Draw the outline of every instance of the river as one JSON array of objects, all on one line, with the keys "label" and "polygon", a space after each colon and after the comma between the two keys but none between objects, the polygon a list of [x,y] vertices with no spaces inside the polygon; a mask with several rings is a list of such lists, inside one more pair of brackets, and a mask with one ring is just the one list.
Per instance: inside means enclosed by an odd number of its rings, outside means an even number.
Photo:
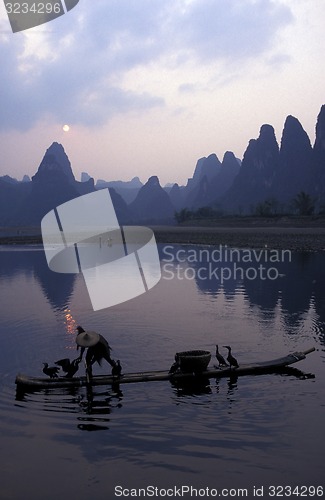
[{"label": "river", "polygon": [[[42,246],[0,247],[1,373],[0,388],[1,442],[1,499],[110,499],[131,496],[190,498],[190,487],[197,496],[254,497],[263,491],[265,499],[272,495],[272,487],[297,486],[296,493],[313,492],[302,488],[322,487],[324,474],[325,370],[325,256],[322,252],[307,253],[256,251],[194,246],[160,245],[162,279],[150,291],[127,302],[94,313],[82,275],[58,274],[48,270]],[[16,394],[15,377],[18,372],[42,377],[42,362],[53,363],[56,359],[76,357],[75,330],[76,325],[102,333],[113,347],[112,358],[120,359],[124,372],[169,368],[177,351],[192,349],[206,349],[212,351],[214,365],[215,343],[225,355],[224,345],[230,345],[239,363],[267,360],[312,347],[317,349],[292,369],[279,374],[216,379],[185,386],[165,381],[122,385],[118,388],[96,387],[90,395],[85,388],[44,390]],[[95,367],[95,373],[105,373],[109,366]],[[320,496],[320,488],[313,496]]]}]

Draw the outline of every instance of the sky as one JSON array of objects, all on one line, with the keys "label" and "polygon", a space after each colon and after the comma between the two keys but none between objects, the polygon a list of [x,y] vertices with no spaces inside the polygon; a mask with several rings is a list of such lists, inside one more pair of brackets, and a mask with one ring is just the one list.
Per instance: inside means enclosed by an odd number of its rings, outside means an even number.
[{"label": "sky", "polygon": [[[286,116],[290,114],[299,119],[313,144],[317,116],[325,99],[325,30],[325,1],[319,0],[81,0],[70,12],[44,25],[16,33],[12,33],[4,5],[0,0],[0,176],[7,174],[18,179],[36,172],[47,148],[55,141],[62,144],[70,160],[75,177],[79,180],[81,172],[86,171],[97,180],[128,180],[138,175],[143,183],[152,175],[158,175],[162,185],[169,182],[184,184],[192,175],[198,159],[215,152],[221,161],[224,153],[230,149],[241,160],[250,139],[258,137],[261,124],[273,124],[279,143]],[[63,125],[69,125],[69,131],[63,131]]]}]

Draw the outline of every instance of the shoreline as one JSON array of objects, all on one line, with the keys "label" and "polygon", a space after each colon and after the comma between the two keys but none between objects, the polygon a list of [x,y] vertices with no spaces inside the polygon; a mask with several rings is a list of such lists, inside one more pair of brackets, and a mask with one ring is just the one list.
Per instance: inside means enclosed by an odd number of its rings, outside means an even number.
[{"label": "shoreline", "polygon": [[325,251],[325,227],[281,227],[273,226],[269,227],[265,226],[261,227],[240,227],[226,226],[212,227],[190,226],[151,226],[155,234],[157,243],[194,244],[242,248],[263,248],[309,252],[314,251]]},{"label": "shoreline", "polygon": [[[263,226],[231,225],[227,225],[225,220],[225,223],[217,226],[192,226],[188,225],[170,226],[150,226],[154,232],[157,243],[184,244],[192,244],[234,247],[241,248],[253,248],[286,249],[294,251],[325,251],[325,227],[309,226],[269,226],[264,224]],[[41,234],[30,234],[22,230],[20,234],[0,235],[0,245],[42,245],[42,240]]]}]

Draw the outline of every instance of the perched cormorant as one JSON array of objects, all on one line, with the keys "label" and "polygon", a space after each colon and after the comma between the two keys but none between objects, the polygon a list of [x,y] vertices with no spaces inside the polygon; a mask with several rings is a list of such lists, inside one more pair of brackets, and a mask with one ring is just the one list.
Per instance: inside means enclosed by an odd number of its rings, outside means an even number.
[{"label": "perched cormorant", "polygon": [[118,361],[114,362],[114,365],[112,369],[112,376],[115,377],[119,378],[121,376],[122,368],[121,363],[120,365],[120,360],[116,360]]},{"label": "perched cormorant", "polygon": [[43,369],[43,373],[47,375],[51,378],[57,378],[58,376],[57,374],[60,369],[58,368],[60,367],[50,367],[49,368],[48,363],[43,363],[44,367]]},{"label": "perched cormorant", "polygon": [[175,355],[175,360],[173,364],[171,366],[169,372],[169,374],[173,374],[177,372],[180,367],[179,356],[177,352]]},{"label": "perched cormorant", "polygon": [[64,372],[67,372],[70,366],[70,360],[69,358],[65,358],[57,361],[55,361],[55,364],[61,367]]},{"label": "perched cormorant", "polygon": [[70,362],[70,358],[65,358],[55,362],[56,365],[61,366],[62,370],[66,373],[65,377],[69,378],[73,377],[78,370],[79,368],[80,359],[78,358]]},{"label": "perched cormorant", "polygon": [[222,364],[224,366],[228,366],[224,358],[219,352],[218,345],[216,345],[216,358],[219,364],[219,368]]},{"label": "perched cormorant", "polygon": [[234,368],[238,368],[239,366],[237,361],[236,358],[233,357],[231,353],[231,347],[229,346],[222,346],[228,349],[228,353],[227,360],[229,362],[230,368],[231,369],[232,365]]}]

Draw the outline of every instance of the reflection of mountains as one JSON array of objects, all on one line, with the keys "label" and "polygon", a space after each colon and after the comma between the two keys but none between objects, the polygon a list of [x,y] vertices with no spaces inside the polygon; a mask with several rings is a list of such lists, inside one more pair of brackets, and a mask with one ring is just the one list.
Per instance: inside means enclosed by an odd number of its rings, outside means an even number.
[{"label": "reflection of mountains", "polygon": [[22,251],[15,250],[14,252],[1,251],[0,268],[0,274],[9,278],[23,273],[27,278],[30,276],[38,281],[45,296],[53,308],[61,310],[66,308],[73,291],[76,278],[76,274],[60,274],[49,270],[43,250],[35,251],[22,250]]},{"label": "reflection of mountains", "polygon": [[[194,263],[188,261],[180,263],[183,269],[190,269],[199,290],[203,293],[216,296],[222,291],[226,297],[233,298],[239,290],[243,291],[251,306],[257,306],[265,317],[273,316],[277,307],[281,308],[285,324],[292,328],[299,326],[311,308],[315,311],[320,332],[324,331],[325,321],[325,255],[321,253],[291,253],[291,261],[271,263],[262,261],[258,264],[250,262],[239,262],[244,272],[244,280],[239,279],[240,275],[232,275],[221,284],[220,280],[213,276],[209,278],[208,268],[209,260]],[[21,274],[28,278],[35,278],[39,283],[46,297],[53,308],[61,310],[66,308],[73,293],[76,278],[76,274],[62,274],[53,272],[49,270],[43,251],[17,250],[13,252],[2,251],[0,261],[0,275],[9,279]],[[260,265],[277,268],[279,276],[277,279],[248,279],[246,275],[246,269]],[[172,265],[177,265],[176,252],[182,247],[169,245],[169,249],[173,248],[173,252],[164,255],[171,263],[171,253],[175,256]],[[232,262],[212,262],[212,268],[231,267]],[[205,272],[198,272],[202,267]]]},{"label": "reflection of mountains", "polygon": [[50,270],[46,261],[45,254],[42,252],[35,269],[35,275],[39,282],[48,300],[54,308],[61,310],[66,308],[73,293],[74,286],[77,275],[75,274],[63,274],[54,272]]},{"label": "reflection of mountains", "polygon": [[[321,323],[325,322],[325,256],[320,253],[291,253],[291,262],[288,258],[281,262],[272,262],[262,259],[258,262],[245,262],[241,260],[236,264],[244,271],[235,273],[232,262],[213,262],[208,258],[204,261],[192,263],[187,261],[185,267],[192,267],[198,289],[202,292],[216,296],[222,290],[226,297],[233,297],[239,289],[244,290],[245,295],[252,306],[258,306],[263,314],[269,316],[275,313],[275,308],[280,305],[287,326],[292,327],[298,326],[307,312],[313,307]],[[265,269],[276,268],[278,275],[277,279],[265,279],[258,278],[252,279],[256,270],[261,264]],[[225,272],[225,278],[221,284],[221,268],[229,268],[233,273]],[[218,268],[218,280],[215,275],[211,275],[211,269]],[[272,278],[276,275],[275,271],[269,274]],[[254,269],[249,271],[250,267]]]}]

